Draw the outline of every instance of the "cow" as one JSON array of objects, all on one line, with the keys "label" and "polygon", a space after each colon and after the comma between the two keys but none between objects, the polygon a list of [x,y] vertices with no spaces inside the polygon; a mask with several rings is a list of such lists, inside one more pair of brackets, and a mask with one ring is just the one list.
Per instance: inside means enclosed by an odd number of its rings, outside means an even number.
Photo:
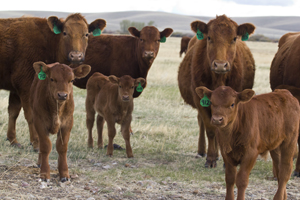
[{"label": "cow", "polygon": [[56,147],[58,154],[58,169],[61,181],[63,182],[68,181],[70,177],[68,172],[67,157],[68,142],[73,124],[74,100],[73,99],[73,79],[85,77],[90,71],[91,66],[83,64],[73,69],[64,64],[56,63],[48,65],[43,62],[34,62],[33,67],[36,73],[30,89],[30,105],[33,113],[31,121],[33,124],[39,138],[39,155],[38,164],[40,167],[40,178],[44,181],[49,181],[50,177],[49,157],[52,147],[51,141],[48,134],[57,134]]},{"label": "cow", "polygon": [[188,47],[189,42],[191,39],[191,37],[185,36],[184,35],[181,39],[181,48],[179,54],[180,58],[184,52],[185,53],[185,55]]},{"label": "cow", "polygon": [[[269,150],[273,161],[273,171],[278,180],[278,188],[276,193],[274,199],[278,200],[287,199],[286,186],[292,172],[293,166],[293,156],[297,145],[300,117],[300,107],[297,99],[293,97],[289,91],[285,90],[276,90],[273,92],[254,96],[254,91],[250,89],[246,89],[241,92],[237,92],[228,86],[221,86],[212,91],[207,88],[202,86],[195,89],[200,98],[206,96],[211,105],[211,117],[210,122],[216,129],[216,137],[221,150],[225,165],[226,195],[226,200],[234,200],[234,183],[237,187],[237,200],[245,199],[245,191],[247,187],[251,170],[255,164],[258,155],[266,155]],[[236,167],[240,165],[238,173]]]},{"label": "cow", "polygon": [[95,113],[97,113],[97,121],[98,143],[98,148],[103,148],[103,141],[102,136],[103,126],[105,121],[107,122],[108,134],[109,139],[107,149],[107,156],[113,156],[113,140],[116,134],[115,123],[121,124],[121,132],[126,144],[126,153],[128,158],[134,157],[133,155],[130,143],[130,134],[129,129],[132,118],[133,104],[133,94],[136,86],[141,85],[145,82],[145,79],[140,77],[141,78],[133,79],[130,75],[125,75],[119,78],[113,75],[108,76],[108,77],[96,71],[89,79],[86,87],[87,91],[86,102],[86,123],[88,131],[88,147],[93,147],[92,129],[94,123]]},{"label": "cow", "polygon": [[98,19],[89,24],[80,13],[70,14],[66,19],[58,19],[55,15],[48,18],[31,17],[2,20],[0,22],[0,27],[7,27],[1,31],[0,36],[0,89],[4,89],[10,91],[9,100],[8,113],[9,115],[7,137],[11,145],[21,147],[16,137],[16,120],[22,107],[23,107],[25,116],[29,126],[30,137],[30,141],[33,145],[34,150],[38,151],[38,137],[36,132],[34,131],[33,126],[28,120],[32,115],[29,103],[29,93],[31,84],[34,78],[35,72],[32,67],[33,63],[37,61],[42,61],[46,63],[51,63],[58,62],[66,64],[78,64],[84,60],[89,37],[91,33],[99,35],[106,25],[105,19]]},{"label": "cow", "polygon": [[300,42],[300,31],[295,33],[287,33],[281,37],[278,43],[278,50],[273,59],[271,64],[270,73],[270,84],[272,91],[279,85],[289,85],[294,86],[300,88],[300,82],[299,78],[300,72],[299,64],[300,66],[300,61],[298,57],[300,50],[298,47]]},{"label": "cow", "polygon": [[[114,35],[101,35],[101,37],[90,38],[84,63],[91,65],[91,73],[83,79],[78,80],[74,82],[74,85],[85,90],[88,79],[96,72],[99,72],[107,76],[112,75],[119,77],[125,75],[129,75],[133,78],[137,78],[141,77],[146,80],[148,72],[154,61],[158,53],[160,45],[160,42],[165,42],[166,38],[170,36],[173,31],[171,28],[167,28],[160,32],[155,26],[146,26],[140,31],[133,27],[129,27],[128,30],[132,36],[126,35],[122,35],[118,36]],[[137,97],[142,93],[135,90],[134,97]],[[146,82],[141,87],[146,88]]]},{"label": "cow", "polygon": [[225,85],[229,86],[238,91],[245,89],[250,89],[253,87],[255,71],[255,63],[251,52],[244,41],[254,32],[255,28],[254,24],[246,23],[239,25],[225,15],[222,15],[210,20],[207,24],[201,21],[195,21],[191,23],[191,28],[197,35],[198,41],[188,50],[179,67],[178,74],[178,83],[180,92],[182,97],[186,103],[197,109],[198,113],[198,123],[200,130],[198,145],[198,157],[206,155],[206,147],[204,130],[205,128],[208,139],[208,149],[205,167],[216,167],[216,161],[218,157],[218,146],[215,139],[215,127],[210,124],[211,113],[209,105],[202,107],[199,103],[200,99],[195,92],[195,88],[201,86],[205,86],[210,89],[214,89],[220,86]]}]

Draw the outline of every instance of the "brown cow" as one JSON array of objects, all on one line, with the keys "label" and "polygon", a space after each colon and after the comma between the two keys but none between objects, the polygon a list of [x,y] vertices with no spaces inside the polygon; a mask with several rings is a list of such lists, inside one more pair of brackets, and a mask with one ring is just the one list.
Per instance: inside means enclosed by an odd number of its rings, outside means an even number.
[{"label": "brown cow", "polygon": [[[125,36],[101,35],[101,37],[90,38],[86,54],[86,59],[84,63],[91,65],[91,73],[86,78],[78,80],[73,84],[76,86],[85,90],[88,79],[94,72],[99,72],[107,76],[112,75],[119,77],[125,75],[129,75],[133,78],[137,78],[141,77],[145,79],[152,64],[158,53],[160,45],[160,41],[163,42],[164,37],[169,37],[174,30],[167,28],[160,32],[159,32],[157,28],[153,26],[146,26],[140,31],[133,27],[128,28],[128,29],[132,36]],[[142,93],[135,90],[134,97],[137,97]],[[141,86],[146,87],[146,82]]]},{"label": "brown cow", "polygon": [[189,42],[191,39],[191,37],[185,36],[183,36],[181,40],[181,45],[180,54],[179,52],[180,58],[184,52],[185,53],[185,55],[188,47]]},{"label": "brown cow", "polygon": [[[273,162],[274,173],[278,179],[278,189],[273,199],[280,200],[287,199],[286,186],[292,172],[293,166],[293,156],[297,143],[300,118],[300,107],[298,101],[286,90],[277,90],[271,93],[254,96],[254,91],[250,89],[243,90],[242,92],[237,92],[228,86],[222,86],[212,91],[204,87],[200,87],[196,88],[196,92],[201,99],[206,95],[211,103],[211,124],[216,127],[216,137],[219,144],[226,168],[225,174],[226,184],[226,200],[234,200],[234,184],[236,184],[238,190],[237,195],[238,200],[245,199],[245,193],[248,183],[250,172],[254,165],[259,154],[263,155],[270,151]],[[237,165],[241,165],[237,174]]]},{"label": "brown cow", "polygon": [[299,45],[300,43],[300,32],[295,33],[288,33],[282,36],[279,41],[278,46],[278,50],[273,59],[270,70],[270,86],[273,91],[277,86],[282,85],[291,85],[296,87],[300,87],[300,81],[299,77],[300,73],[300,61],[298,57],[300,53]]},{"label": "brown cow", "polygon": [[90,78],[87,83],[86,112],[86,121],[88,132],[88,146],[93,147],[92,129],[94,123],[95,113],[97,112],[98,116],[97,117],[98,147],[99,148],[103,148],[103,141],[102,136],[103,126],[105,121],[107,122],[108,134],[109,140],[107,150],[107,155],[112,157],[113,153],[113,140],[116,134],[115,123],[121,124],[121,132],[126,144],[126,149],[127,157],[129,158],[133,157],[133,155],[130,143],[130,134],[129,129],[132,117],[133,105],[133,98],[134,88],[140,84],[144,84],[145,80],[144,78],[140,78],[134,79],[127,75],[125,75],[119,78],[113,75],[108,77],[96,71]]},{"label": "brown cow", "polygon": [[[58,168],[61,181],[63,182],[69,179],[69,176],[67,162],[67,151],[69,138],[73,123],[74,102],[73,97],[73,82],[75,78],[81,78],[87,75],[90,71],[90,65],[81,65],[78,67],[73,69],[64,64],[55,63],[51,65],[47,65],[43,62],[34,62],[33,67],[36,73],[30,91],[30,103],[33,114],[32,122],[38,134],[40,146],[39,160],[38,162],[41,166],[40,175],[41,179],[46,181],[50,179],[49,155],[51,151],[52,147],[51,141],[48,134],[57,134],[56,148],[59,155],[58,160]],[[42,70],[46,76],[44,80],[39,80],[38,76]]]},{"label": "brown cow", "polygon": [[199,86],[205,86],[212,90],[220,86],[225,85],[230,86],[237,91],[244,89],[253,87],[255,68],[255,63],[252,55],[248,47],[241,39],[242,36],[247,36],[253,33],[255,26],[251,24],[247,23],[239,25],[224,15],[216,17],[216,19],[210,20],[208,24],[200,21],[195,21],[191,23],[192,30],[196,33],[201,31],[203,39],[196,42],[187,52],[179,67],[178,76],[178,82],[181,95],[185,102],[198,110],[198,123],[200,128],[200,132],[198,144],[198,156],[205,156],[206,152],[204,129],[205,127],[208,140],[208,147],[206,167],[215,167],[218,154],[218,147],[215,138],[215,128],[210,123],[211,114],[210,107],[202,107],[199,103],[200,100],[194,89]]},{"label": "brown cow", "polygon": [[65,20],[59,19],[55,16],[50,17],[47,19],[34,17],[0,20],[1,26],[7,26],[9,23],[9,28],[0,31],[0,89],[4,89],[10,91],[8,111],[9,117],[7,137],[12,145],[21,146],[16,139],[16,120],[22,107],[23,107],[25,116],[29,126],[30,140],[35,150],[38,150],[38,137],[33,128],[33,125],[27,120],[31,118],[31,112],[29,102],[29,90],[34,77],[35,72],[32,67],[34,61],[42,61],[46,63],[52,63],[57,62],[68,64],[77,64],[83,61],[85,56],[85,52],[88,44],[88,37],[91,32],[100,32],[99,29],[103,30],[106,25],[105,20],[101,19],[96,20],[89,25],[85,18],[80,14],[71,14]]}]

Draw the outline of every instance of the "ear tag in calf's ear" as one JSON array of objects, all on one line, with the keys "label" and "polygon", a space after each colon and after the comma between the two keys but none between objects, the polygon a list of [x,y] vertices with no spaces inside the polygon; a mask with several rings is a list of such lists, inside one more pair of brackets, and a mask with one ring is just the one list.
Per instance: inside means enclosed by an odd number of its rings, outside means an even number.
[{"label": "ear tag in calf's ear", "polygon": [[242,37],[242,41],[247,41],[249,38],[249,33],[247,31]]},{"label": "ear tag in calf's ear", "polygon": [[53,31],[55,34],[60,34],[61,32],[61,31],[57,26],[54,22]]},{"label": "ear tag in calf's ear", "polygon": [[41,70],[38,75],[38,78],[41,80],[45,80],[46,79],[46,75],[44,71],[43,73],[42,67],[41,65]]},{"label": "ear tag in calf's ear", "polygon": [[101,35],[101,30],[98,28],[96,28],[93,32],[93,36],[97,36]]},{"label": "ear tag in calf's ear", "polygon": [[198,29],[197,28],[197,32],[196,36],[197,34],[197,39],[200,40],[202,40],[204,37],[202,32]]},{"label": "ear tag in calf's ear", "polygon": [[211,103],[209,99],[205,94],[204,96],[200,101],[200,105],[203,107],[209,107]]},{"label": "ear tag in calf's ear", "polygon": [[141,83],[139,83],[139,84],[136,88],[137,93],[138,92],[142,92],[143,90],[143,86],[142,88]]},{"label": "ear tag in calf's ear", "polygon": [[164,35],[160,40],[161,43],[165,43],[166,41],[166,37]]}]

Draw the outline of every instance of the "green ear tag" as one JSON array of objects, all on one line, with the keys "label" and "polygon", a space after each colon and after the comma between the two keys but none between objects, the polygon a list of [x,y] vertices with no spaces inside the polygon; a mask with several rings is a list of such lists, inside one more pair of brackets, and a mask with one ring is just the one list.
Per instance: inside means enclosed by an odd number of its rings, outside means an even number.
[{"label": "green ear tag", "polygon": [[57,26],[54,22],[53,31],[55,34],[60,34],[61,32],[61,31]]},{"label": "green ear tag", "polygon": [[197,34],[197,39],[200,40],[202,40],[204,37],[202,32],[198,29],[197,28],[197,32],[196,36]]},{"label": "green ear tag", "polygon": [[247,31],[242,37],[242,41],[247,41],[249,38],[249,33]]},{"label": "green ear tag", "polygon": [[44,71],[43,73],[42,67],[41,65],[41,70],[38,75],[38,78],[41,80],[45,80],[46,79],[46,75]]},{"label": "green ear tag", "polygon": [[200,101],[200,105],[203,107],[209,107],[211,103],[208,97],[204,94],[204,96]]},{"label": "green ear tag", "polygon": [[137,93],[138,92],[142,92],[143,90],[143,86],[142,88],[141,83],[139,83],[139,84],[136,88]]},{"label": "green ear tag", "polygon": [[101,30],[98,28],[96,28],[93,32],[93,36],[97,36],[101,35]]},{"label": "green ear tag", "polygon": [[164,35],[160,40],[161,43],[165,43],[166,41],[166,37]]}]

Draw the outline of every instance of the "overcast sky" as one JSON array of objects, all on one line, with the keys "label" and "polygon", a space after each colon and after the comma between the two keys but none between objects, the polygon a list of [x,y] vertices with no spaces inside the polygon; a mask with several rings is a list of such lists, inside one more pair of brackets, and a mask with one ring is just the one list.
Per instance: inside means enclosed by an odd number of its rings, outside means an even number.
[{"label": "overcast sky", "polygon": [[53,11],[89,13],[92,12],[106,12],[129,11],[161,11],[185,15],[205,16],[209,16],[213,17],[217,15],[225,14],[230,17],[243,16],[300,16],[300,0],[96,0],[98,1],[90,0],[74,0],[70,1],[64,0],[53,0],[47,1],[39,0],[8,0],[1,2],[0,11],[14,11],[18,10],[41,11]]}]

